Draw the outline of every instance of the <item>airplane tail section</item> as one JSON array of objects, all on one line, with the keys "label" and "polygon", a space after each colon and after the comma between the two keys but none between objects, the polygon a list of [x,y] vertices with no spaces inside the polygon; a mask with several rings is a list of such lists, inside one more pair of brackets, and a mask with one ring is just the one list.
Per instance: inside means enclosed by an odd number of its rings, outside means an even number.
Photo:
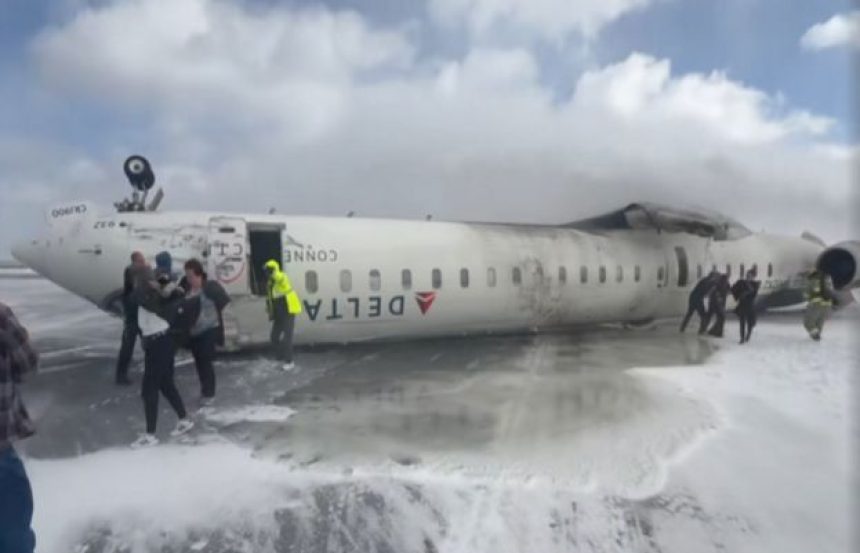
[{"label": "airplane tail section", "polygon": [[808,231],[804,231],[801,236],[801,238],[808,241],[819,245],[824,248],[827,247],[825,242],[820,238],[816,235]]}]

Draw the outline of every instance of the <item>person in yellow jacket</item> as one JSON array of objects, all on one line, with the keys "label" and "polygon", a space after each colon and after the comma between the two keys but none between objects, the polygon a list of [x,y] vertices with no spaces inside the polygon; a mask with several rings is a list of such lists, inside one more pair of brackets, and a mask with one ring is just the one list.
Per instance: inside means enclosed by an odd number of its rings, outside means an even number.
[{"label": "person in yellow jacket", "polygon": [[282,271],[278,262],[274,260],[268,260],[263,267],[268,277],[267,310],[270,322],[272,320],[271,341],[277,358],[282,361],[284,370],[290,370],[294,368],[292,346],[295,321],[296,316],[302,312],[302,307],[298,296],[291,284],[289,277]]},{"label": "person in yellow jacket", "polygon": [[833,286],[831,276],[816,268],[808,277],[805,296],[808,302],[804,318],[804,325],[811,338],[817,342],[821,339],[824,323],[833,305]]}]

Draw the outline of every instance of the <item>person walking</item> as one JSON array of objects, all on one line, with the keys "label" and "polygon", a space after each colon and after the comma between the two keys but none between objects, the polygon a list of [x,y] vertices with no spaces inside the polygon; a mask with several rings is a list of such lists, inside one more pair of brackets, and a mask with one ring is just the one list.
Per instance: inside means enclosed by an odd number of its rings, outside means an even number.
[{"label": "person walking", "polygon": [[708,308],[705,326],[707,327],[712,319],[716,319],[708,332],[709,335],[722,338],[724,334],[724,327],[726,315],[726,303],[731,288],[728,275],[724,274],[718,274],[715,285],[711,290],[708,297]]},{"label": "person walking", "polygon": [[296,316],[302,312],[301,303],[287,275],[281,270],[278,261],[270,260],[264,264],[264,270],[268,276],[267,297],[267,310],[269,318],[272,322],[271,341],[276,358],[283,363],[282,368],[289,371],[294,368],[292,344]]},{"label": "person walking", "polygon": [[25,374],[36,371],[39,357],[30,344],[27,331],[17,320],[12,310],[0,302],[0,552],[17,553],[32,553],[35,548],[35,535],[31,527],[34,505],[32,490],[25,468],[13,446],[13,442],[27,438],[35,433],[35,428],[21,397],[19,387]]},{"label": "person walking", "polygon": [[131,264],[125,268],[123,275],[123,292],[122,296],[123,316],[123,330],[120,349],[116,365],[115,382],[119,385],[129,385],[133,383],[128,375],[129,366],[133,355],[134,348],[139,332],[137,325],[137,305],[132,299],[132,295],[134,286],[133,275],[134,270],[143,267],[146,263],[143,254],[138,251],[131,253]]},{"label": "person walking", "polygon": [[745,278],[739,279],[733,286],[731,290],[733,295],[737,301],[737,305],[734,312],[739,316],[740,325],[740,343],[743,344],[750,340],[753,328],[756,324],[755,301],[761,282],[755,280],[756,272],[754,268],[747,272]]},{"label": "person walking", "polygon": [[707,328],[708,323],[705,299],[709,296],[717,281],[719,274],[716,269],[712,269],[712,271],[698,282],[691,291],[688,300],[688,309],[679,329],[681,333],[685,332],[687,326],[694,313],[698,314],[699,318],[699,335],[704,334]]},{"label": "person walking", "polygon": [[170,325],[180,318],[182,295],[170,278],[170,263],[163,256],[158,260],[159,268],[154,274],[147,266],[138,272],[135,282],[135,299],[139,305],[138,320],[144,352],[144,374],[141,391],[143,401],[146,424],[146,431],[132,444],[133,448],[153,446],[160,443],[155,434],[157,425],[159,394],[164,395],[179,419],[176,428],[171,432],[171,436],[178,436],[190,431],[194,424],[187,417],[187,413],[181,396],[174,382],[175,355],[176,347],[174,332]]},{"label": "person walking", "polygon": [[231,299],[219,282],[208,279],[201,263],[194,258],[184,264],[185,275],[184,284],[186,288],[186,308],[191,312],[188,316],[191,323],[188,345],[194,359],[201,388],[201,406],[210,405],[214,399],[216,391],[216,377],[214,367],[214,361],[216,345],[224,345],[224,329],[222,312]]},{"label": "person walking", "polygon": [[816,341],[820,341],[825,321],[832,309],[834,301],[833,284],[830,275],[816,268],[808,275],[805,295],[808,302],[804,316],[804,326],[810,337]]}]

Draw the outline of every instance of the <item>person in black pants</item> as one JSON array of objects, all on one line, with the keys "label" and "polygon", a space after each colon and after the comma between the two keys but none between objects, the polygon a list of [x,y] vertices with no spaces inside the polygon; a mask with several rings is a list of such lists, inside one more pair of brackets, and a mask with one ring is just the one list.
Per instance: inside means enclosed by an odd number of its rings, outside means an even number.
[{"label": "person in black pants", "polygon": [[135,270],[143,268],[146,262],[142,252],[136,251],[131,254],[131,264],[125,268],[123,276],[123,290],[122,301],[124,322],[121,345],[116,366],[115,382],[119,385],[129,385],[133,383],[128,375],[129,366],[132,358],[135,344],[139,333],[138,324],[138,307],[132,296],[134,286],[133,275]]},{"label": "person in black pants", "polygon": [[169,271],[153,274],[147,266],[139,273],[135,283],[135,298],[139,305],[138,320],[144,352],[144,374],[141,391],[146,422],[146,431],[131,446],[135,448],[155,445],[159,442],[155,435],[158,413],[159,394],[164,395],[176,413],[179,420],[175,429],[170,435],[176,436],[186,433],[193,427],[193,423],[187,418],[187,413],[181,396],[175,385],[174,374],[176,344],[175,330],[170,324],[182,319],[182,294],[170,280]]},{"label": "person in black pants", "polygon": [[699,329],[698,334],[704,334],[707,328],[708,322],[707,314],[705,304],[705,300],[709,295],[717,281],[719,274],[715,269],[697,283],[690,293],[688,301],[688,309],[680,327],[680,332],[684,332],[693,314],[697,313],[700,320]]},{"label": "person in black pants", "polygon": [[716,320],[708,332],[709,335],[717,337],[723,337],[726,312],[726,302],[731,289],[728,276],[724,274],[719,274],[715,284],[708,297],[708,311],[706,315],[705,327],[709,325],[712,318]]},{"label": "person in black pants", "polygon": [[188,345],[194,359],[201,387],[201,405],[212,404],[216,391],[216,379],[214,364],[216,345],[224,345],[224,329],[222,312],[231,299],[219,282],[209,280],[200,262],[194,258],[184,263],[185,277],[180,285],[186,292],[186,304],[185,309],[189,312],[187,316],[190,324]]},{"label": "person in black pants", "polygon": [[754,268],[747,272],[746,278],[738,280],[733,286],[731,291],[737,302],[735,312],[738,316],[740,321],[740,343],[743,344],[750,340],[753,328],[756,324],[755,301],[761,282],[755,280],[756,272]]}]

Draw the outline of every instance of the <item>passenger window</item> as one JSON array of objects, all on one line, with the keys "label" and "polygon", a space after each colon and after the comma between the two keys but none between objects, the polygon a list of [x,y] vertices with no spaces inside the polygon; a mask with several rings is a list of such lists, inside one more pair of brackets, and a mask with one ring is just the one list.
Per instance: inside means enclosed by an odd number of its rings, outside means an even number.
[{"label": "passenger window", "polygon": [[605,283],[606,281],[606,270],[605,266],[600,266],[599,269],[599,282],[601,283]]},{"label": "passenger window", "polygon": [[370,281],[370,291],[379,291],[381,287],[381,276],[378,270],[375,269],[370,271],[369,275]]},{"label": "passenger window", "polygon": [[316,271],[307,271],[305,275],[305,288],[307,292],[312,293],[316,293],[318,290],[318,277]]},{"label": "passenger window", "polygon": [[726,273],[727,277],[731,278],[732,273],[732,269],[731,264],[727,264],[726,267]]},{"label": "passenger window", "polygon": [[585,266],[581,266],[580,271],[580,279],[581,283],[587,283],[588,281],[588,268]]},{"label": "passenger window", "polygon": [[772,263],[768,263],[768,267],[767,274],[768,277],[772,277],[773,275],[773,265]]},{"label": "passenger window", "polygon": [[402,286],[404,290],[411,290],[412,286],[412,277],[410,269],[403,269],[401,273]]},{"label": "passenger window", "polygon": [[560,265],[559,270],[559,274],[558,279],[560,284],[565,284],[567,280],[567,276],[566,267]]},{"label": "passenger window", "polygon": [[616,282],[621,283],[623,280],[623,267],[619,265],[618,265],[616,269]]},{"label": "passenger window", "polygon": [[435,290],[441,288],[442,284],[442,274],[440,269],[433,269],[432,274],[432,286]]},{"label": "passenger window", "polygon": [[352,278],[351,271],[347,270],[342,270],[340,273],[340,287],[343,292],[347,293],[351,291],[352,287]]},{"label": "passenger window", "polygon": [[487,273],[487,283],[489,287],[495,287],[497,282],[496,274],[496,270],[493,268],[488,268]]},{"label": "passenger window", "polygon": [[641,279],[641,269],[639,265],[634,266],[634,278],[635,282],[639,282]]},{"label": "passenger window", "polygon": [[522,281],[522,276],[521,271],[519,267],[514,267],[512,273],[512,279],[514,284],[516,285],[520,285]]},{"label": "passenger window", "polygon": [[464,268],[460,270],[460,284],[462,288],[468,288],[469,284],[469,274],[468,269]]},{"label": "passenger window", "polygon": [[665,276],[665,270],[663,266],[658,267],[658,282],[659,284],[663,284]]}]

